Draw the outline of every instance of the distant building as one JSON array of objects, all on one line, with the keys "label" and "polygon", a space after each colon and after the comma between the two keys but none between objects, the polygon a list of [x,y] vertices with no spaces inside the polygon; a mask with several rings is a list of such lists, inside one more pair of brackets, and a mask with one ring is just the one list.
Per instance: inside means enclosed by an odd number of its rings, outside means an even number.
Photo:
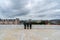
[{"label": "distant building", "polygon": [[60,25],[60,20],[58,19],[54,19],[56,20],[50,20],[50,22],[49,20],[50,24],[55,25]]},{"label": "distant building", "polygon": [[19,24],[20,24],[20,22],[19,18],[15,18],[17,19],[0,19],[0,24],[4,25],[2,24],[6,25],[11,24],[16,24],[14,25]]}]

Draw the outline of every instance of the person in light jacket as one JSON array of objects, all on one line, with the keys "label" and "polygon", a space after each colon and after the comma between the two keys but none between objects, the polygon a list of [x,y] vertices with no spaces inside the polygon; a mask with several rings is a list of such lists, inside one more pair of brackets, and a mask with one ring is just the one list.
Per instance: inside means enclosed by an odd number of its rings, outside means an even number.
[{"label": "person in light jacket", "polygon": [[30,18],[29,21],[29,28],[32,29],[32,23]]}]

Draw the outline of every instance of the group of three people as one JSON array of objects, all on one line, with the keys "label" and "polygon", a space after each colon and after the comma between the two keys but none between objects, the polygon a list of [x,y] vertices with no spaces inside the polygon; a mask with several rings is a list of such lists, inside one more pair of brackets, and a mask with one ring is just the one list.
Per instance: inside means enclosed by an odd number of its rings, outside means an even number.
[{"label": "group of three people", "polygon": [[32,29],[32,24],[31,20],[26,20],[28,21],[24,21],[23,25],[24,23],[24,29]]}]

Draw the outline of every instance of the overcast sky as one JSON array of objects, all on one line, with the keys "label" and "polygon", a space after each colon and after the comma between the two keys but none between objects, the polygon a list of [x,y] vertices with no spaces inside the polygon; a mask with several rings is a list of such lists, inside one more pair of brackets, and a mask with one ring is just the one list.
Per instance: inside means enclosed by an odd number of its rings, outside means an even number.
[{"label": "overcast sky", "polygon": [[47,20],[54,19],[60,19],[60,0],[0,0],[0,18],[14,18],[27,19],[37,19],[35,20],[39,19],[37,20],[44,19],[42,20],[49,19]]}]

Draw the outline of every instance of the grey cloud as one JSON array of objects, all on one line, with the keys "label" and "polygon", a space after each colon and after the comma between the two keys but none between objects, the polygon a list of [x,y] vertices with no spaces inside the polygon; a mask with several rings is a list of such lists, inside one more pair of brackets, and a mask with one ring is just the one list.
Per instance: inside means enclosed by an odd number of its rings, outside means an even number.
[{"label": "grey cloud", "polygon": [[40,15],[37,17],[42,17],[40,18],[47,16],[45,15]]},{"label": "grey cloud", "polygon": [[[26,8],[25,7],[28,3],[30,0],[10,0],[11,1],[11,7],[8,8],[3,8],[3,7],[2,8],[0,7],[0,12],[1,12],[0,14],[2,14],[4,16],[8,18],[13,18],[19,16],[19,17],[21,16],[23,17],[27,15],[30,16],[29,14],[33,15],[34,16],[34,18],[42,18],[42,17],[46,17],[47,18],[47,17],[51,17],[52,18],[52,16],[56,17],[55,16],[59,16],[60,14],[59,14],[60,12],[56,15],[55,11],[54,13],[52,13],[53,15],[49,15],[49,16],[46,15],[50,14],[50,12],[47,11],[60,8],[60,3],[58,3],[59,0],[57,1],[57,0],[44,0],[41,2],[37,0],[38,2],[36,4],[35,3],[32,3],[32,9]],[[54,4],[56,4],[55,6]],[[36,15],[37,13],[38,15]],[[53,4],[53,5],[50,5]],[[50,4],[50,3],[52,3]],[[59,4],[57,5],[57,4]],[[33,11],[31,12],[31,11]],[[54,6],[53,6],[54,5]],[[48,7],[49,7],[49,8]],[[55,13],[55,14],[54,13]],[[35,14],[35,15],[34,15]],[[46,17],[47,16],[47,17]],[[57,17],[56,18],[57,18]]]},{"label": "grey cloud", "polygon": [[60,17],[60,12],[56,12],[55,14],[51,14],[52,17]]},{"label": "grey cloud", "polygon": [[28,1],[26,0],[11,0],[13,5],[12,8],[15,9],[20,9],[24,7],[26,5]]},{"label": "grey cloud", "polygon": [[17,14],[10,16],[9,15],[10,18],[18,16],[23,16],[28,15],[29,11],[25,11],[25,13],[23,10],[20,14],[20,12]]},{"label": "grey cloud", "polygon": [[[2,8],[0,9],[3,15],[9,18],[9,17],[13,17],[12,18],[16,16],[22,16],[28,14],[29,10],[30,9],[26,9],[25,6],[28,2],[28,0],[11,0],[12,6],[12,7],[8,9],[6,8],[7,9]],[[19,10],[17,12],[13,10]]]}]

